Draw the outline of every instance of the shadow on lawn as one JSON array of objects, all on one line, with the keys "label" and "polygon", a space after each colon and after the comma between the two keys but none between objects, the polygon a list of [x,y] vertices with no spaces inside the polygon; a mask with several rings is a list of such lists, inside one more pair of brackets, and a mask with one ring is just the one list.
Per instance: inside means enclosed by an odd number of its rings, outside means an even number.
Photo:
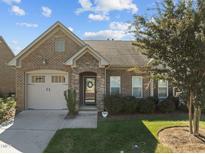
[{"label": "shadow on lawn", "polygon": [[[155,152],[158,142],[156,139],[143,123],[141,120],[134,121],[99,121],[97,129],[64,129],[57,131],[54,137],[53,137],[45,151],[46,152],[59,152],[90,153],[90,152],[94,153],[105,152],[103,153],[112,152]],[[139,148],[134,150],[133,145],[138,145]]]},{"label": "shadow on lawn", "polygon": [[[160,113],[146,114],[142,114],[126,115],[113,115],[108,118],[108,120],[129,120],[133,119],[138,120],[157,121],[187,121],[188,119],[188,113],[175,112],[173,113]],[[201,121],[205,121],[205,116],[204,113],[201,117]]]}]

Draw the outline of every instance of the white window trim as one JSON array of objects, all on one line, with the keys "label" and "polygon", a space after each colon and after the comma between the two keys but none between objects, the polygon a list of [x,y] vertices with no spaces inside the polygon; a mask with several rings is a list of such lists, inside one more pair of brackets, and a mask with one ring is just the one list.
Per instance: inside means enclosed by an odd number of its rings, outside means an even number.
[{"label": "white window trim", "polygon": [[167,98],[169,94],[167,93],[169,93],[169,89],[168,85],[169,85],[167,80],[165,80],[166,82],[166,87],[164,86],[165,87],[160,87],[161,88],[166,88],[167,89],[167,92],[165,97],[160,97],[159,94],[159,80],[158,81],[158,98],[163,99]]},{"label": "white window trim", "polygon": [[154,96],[154,82],[152,78],[150,81],[150,96]]},{"label": "white window trim", "polygon": [[[183,92],[179,91],[176,91],[179,89],[177,87],[173,87],[173,92],[172,92],[174,97],[179,97],[179,95]],[[179,93],[178,94],[178,95],[175,94]]]},{"label": "white window trim", "polygon": [[112,87],[111,86],[111,77],[120,77],[120,81],[119,94],[121,94],[121,76],[110,76],[110,84],[109,82],[110,86],[110,96],[112,91],[111,90]]},{"label": "white window trim", "polygon": [[[66,79],[65,75],[52,75],[51,78],[51,83],[54,84],[65,84],[66,83]],[[58,82],[54,80],[53,82],[54,77],[55,79],[58,78],[59,79],[60,77],[60,80]]]},{"label": "white window trim", "polygon": [[[32,75],[30,80],[32,80],[30,81],[31,83],[32,84],[45,84],[46,82],[46,76],[44,75]],[[32,79],[38,77],[43,77],[44,79],[43,78],[44,82],[39,82],[33,81],[34,80]]]},{"label": "white window trim", "polygon": [[138,98],[143,98],[144,89],[143,88],[143,77],[141,76],[132,76],[132,96],[134,96],[133,93],[133,87],[134,89],[133,84],[133,77],[137,77],[141,78],[141,87],[137,87],[137,88],[141,88],[142,89],[141,96],[139,97],[135,97]]}]

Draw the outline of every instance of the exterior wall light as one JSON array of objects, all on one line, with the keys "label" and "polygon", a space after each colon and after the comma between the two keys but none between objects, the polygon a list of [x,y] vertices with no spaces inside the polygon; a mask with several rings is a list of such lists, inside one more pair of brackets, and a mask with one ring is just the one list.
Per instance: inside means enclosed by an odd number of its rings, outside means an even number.
[{"label": "exterior wall light", "polygon": [[44,57],[43,62],[44,65],[47,64],[47,61]]}]

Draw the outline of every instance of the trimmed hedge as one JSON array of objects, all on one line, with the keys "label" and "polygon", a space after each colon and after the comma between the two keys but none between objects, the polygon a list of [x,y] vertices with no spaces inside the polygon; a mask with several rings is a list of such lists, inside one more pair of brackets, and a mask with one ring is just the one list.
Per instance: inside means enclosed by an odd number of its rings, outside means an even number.
[{"label": "trimmed hedge", "polygon": [[158,99],[154,97],[149,97],[141,99],[136,98],[133,96],[122,96],[115,95],[111,96],[105,96],[104,100],[105,110],[106,110],[111,114],[125,114],[144,113],[154,113],[156,110],[156,108],[159,112],[166,113],[174,112],[176,109],[183,108],[180,105],[178,98],[176,98],[172,96],[170,96],[164,100],[158,101]]},{"label": "trimmed hedge", "polygon": [[156,104],[157,100],[153,97],[148,97],[144,99],[140,104],[139,112],[142,113],[154,113],[156,108]]},{"label": "trimmed hedge", "polygon": [[139,109],[139,105],[142,100],[140,99],[138,99],[133,96],[129,96],[121,98],[123,99],[123,105],[124,109],[123,112],[126,113],[136,113]]},{"label": "trimmed hedge", "polygon": [[9,97],[5,99],[0,98],[0,123],[2,123],[11,119],[14,118],[16,109],[15,110],[16,104],[16,100],[15,102],[14,98]]},{"label": "trimmed hedge", "polygon": [[105,108],[110,114],[114,114],[121,113],[123,110],[123,105],[122,101],[121,96],[107,96],[104,98],[104,102]]},{"label": "trimmed hedge", "polygon": [[118,96],[115,95],[111,96],[105,96],[104,100],[105,110],[106,110],[111,114],[124,114],[124,113],[128,114],[132,114],[140,112],[143,113],[152,113],[155,111],[156,105],[157,100],[153,97],[149,97],[144,99],[140,99],[133,96]]},{"label": "trimmed hedge", "polygon": [[160,101],[157,105],[158,110],[163,113],[167,113],[174,112],[175,111],[177,106],[178,106],[178,99],[174,97],[168,97],[167,99]]},{"label": "trimmed hedge", "polygon": [[120,96],[114,95],[112,96],[105,96],[104,101],[105,109],[111,114],[116,114],[129,113],[127,114],[132,113],[136,113],[138,111],[139,107],[139,106],[141,99],[138,99],[132,96]]},{"label": "trimmed hedge", "polygon": [[184,112],[188,112],[188,109],[187,104],[181,103],[179,103],[177,107],[177,110],[180,111]]}]

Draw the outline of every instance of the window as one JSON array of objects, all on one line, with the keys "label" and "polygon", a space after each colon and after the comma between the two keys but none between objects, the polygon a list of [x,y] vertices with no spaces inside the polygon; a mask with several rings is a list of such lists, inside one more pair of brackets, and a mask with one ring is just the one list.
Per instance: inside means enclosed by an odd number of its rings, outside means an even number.
[{"label": "window", "polygon": [[160,98],[164,98],[168,97],[168,81],[164,80],[158,80],[158,97]]},{"label": "window", "polygon": [[63,76],[52,76],[52,83],[65,83],[65,77]]},{"label": "window", "polygon": [[64,52],[65,50],[65,40],[63,39],[56,39],[55,42],[55,51],[58,52]]},{"label": "window", "polygon": [[143,91],[142,93],[143,89],[143,78],[140,76],[132,76],[132,95],[138,98],[142,98],[143,97],[142,95]]},{"label": "window", "polygon": [[45,76],[32,76],[32,83],[45,83]]},{"label": "window", "polygon": [[121,80],[120,82],[120,76],[111,76],[110,79],[110,94],[112,95],[116,95],[120,94],[120,84]]}]

